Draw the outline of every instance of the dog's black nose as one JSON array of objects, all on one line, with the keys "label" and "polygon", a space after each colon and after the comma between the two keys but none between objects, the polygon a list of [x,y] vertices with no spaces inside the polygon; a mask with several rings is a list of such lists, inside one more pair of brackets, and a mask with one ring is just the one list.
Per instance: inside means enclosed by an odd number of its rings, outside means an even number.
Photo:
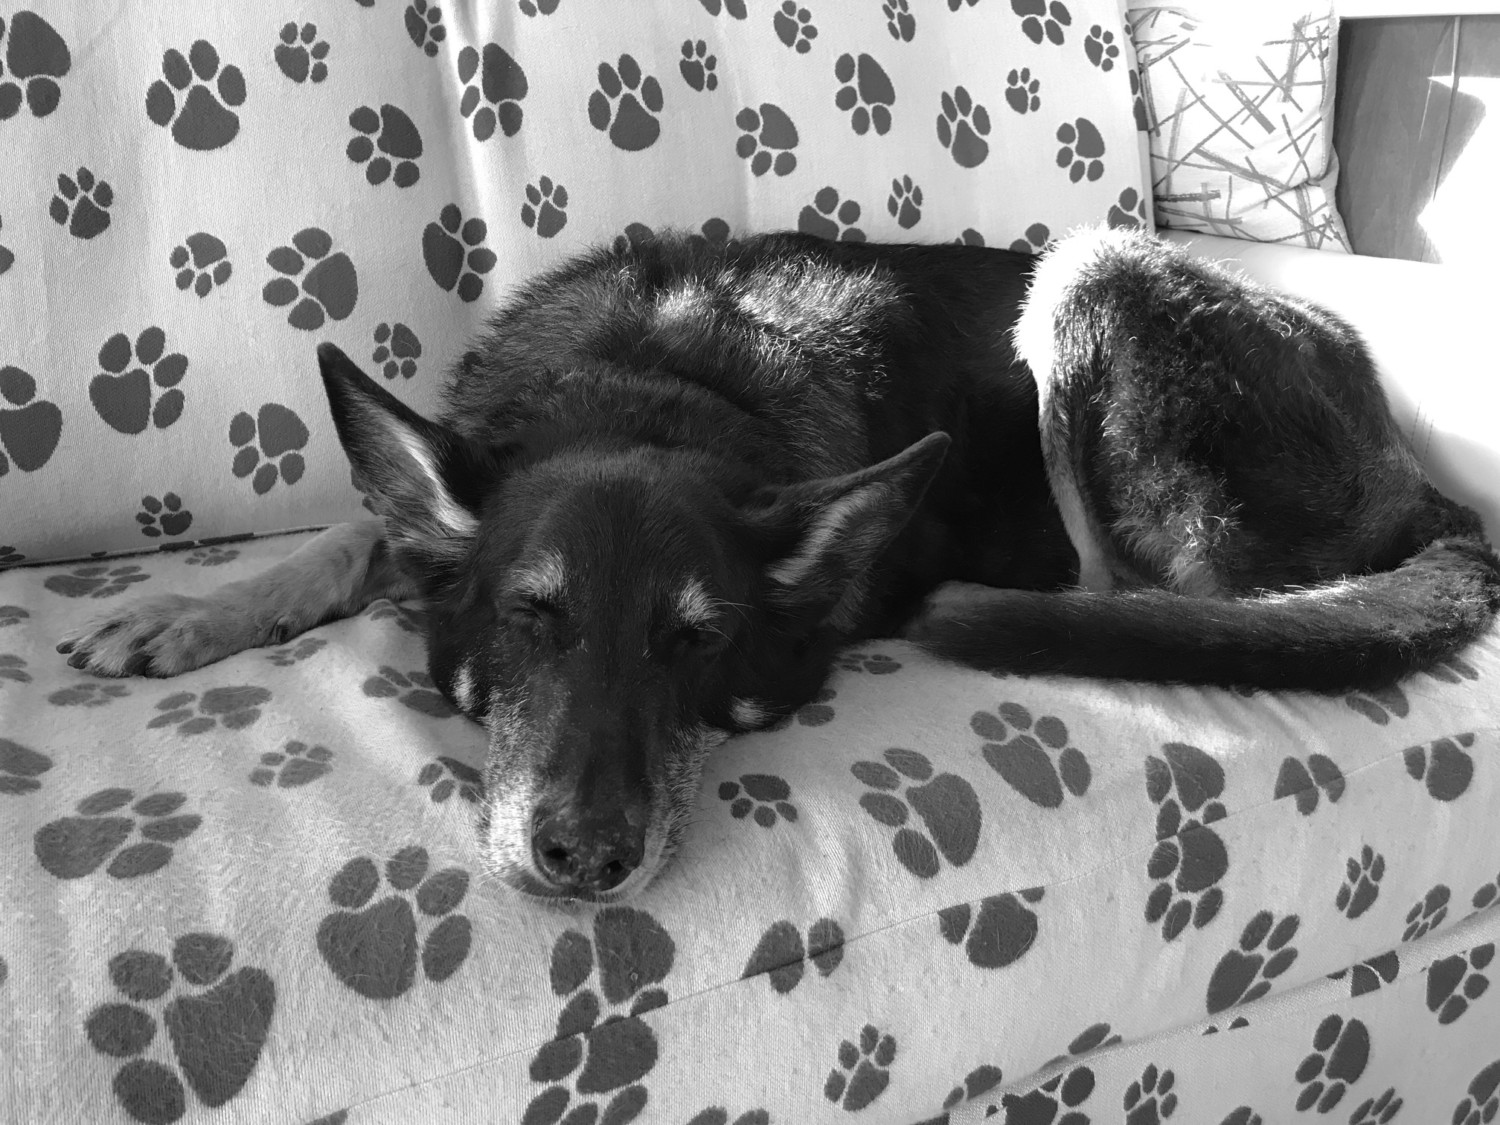
[{"label": "dog's black nose", "polygon": [[535,817],[532,838],[533,857],[538,872],[550,883],[562,890],[601,893],[619,886],[642,862],[644,850],[644,829],[631,826],[623,812],[578,820],[542,811]]}]

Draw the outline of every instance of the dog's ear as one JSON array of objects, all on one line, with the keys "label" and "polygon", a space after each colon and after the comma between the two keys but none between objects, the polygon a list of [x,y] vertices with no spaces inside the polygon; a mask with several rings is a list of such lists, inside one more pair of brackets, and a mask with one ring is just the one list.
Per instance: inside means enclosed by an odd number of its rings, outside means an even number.
[{"label": "dog's ear", "polygon": [[884,551],[909,520],[942,463],[952,440],[947,434],[936,431],[891,458],[851,474],[786,486],[758,499],[765,506],[753,513],[750,525],[762,535],[771,558],[764,571],[770,602],[787,608],[817,611],[821,620],[840,627],[851,625],[864,593],[864,579]]},{"label": "dog's ear", "polygon": [[326,342],[316,350],[337,433],[352,466],[356,482],[385,524],[391,546],[440,564],[460,556],[477,527],[477,513],[485,487],[499,472],[492,452],[417,414],[364,373],[338,347]]}]

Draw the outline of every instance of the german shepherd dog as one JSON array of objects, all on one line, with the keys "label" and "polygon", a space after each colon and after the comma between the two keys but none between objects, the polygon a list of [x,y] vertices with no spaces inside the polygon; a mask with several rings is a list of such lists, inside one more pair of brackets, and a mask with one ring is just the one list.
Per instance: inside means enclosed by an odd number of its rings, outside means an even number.
[{"label": "german shepherd dog", "polygon": [[[794,234],[763,234],[719,247],[677,236],[580,257],[521,288],[453,370],[441,424],[418,416],[327,343],[317,350],[333,419],[357,480],[381,519],[331,528],[264,573],[201,597],[153,597],[106,616],[58,646],[73,666],[107,674],[170,676],[257,645],[273,644],[381,598],[426,600],[430,673],[449,701],[489,731],[480,835],[487,864],[519,892],[557,900],[616,901],[639,890],[665,865],[695,807],[704,756],[728,734],[764,728],[814,696],[843,644],[899,631],[937,655],[998,672],[1319,691],[1379,688],[1451,654],[1485,630],[1500,605],[1500,567],[1475,513],[1437,493],[1400,437],[1361,339],[1335,315],[1235,278],[1145,234],[1099,230],[1074,235],[1043,258],[978,247],[832,243]],[[989,588],[961,599],[923,600],[950,580]]]}]

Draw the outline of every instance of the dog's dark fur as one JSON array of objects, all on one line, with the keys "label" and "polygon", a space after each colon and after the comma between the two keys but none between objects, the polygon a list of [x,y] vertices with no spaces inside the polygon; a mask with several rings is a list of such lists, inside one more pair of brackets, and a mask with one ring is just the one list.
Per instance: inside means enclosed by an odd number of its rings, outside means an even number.
[{"label": "dog's dark fur", "polygon": [[[765,235],[719,248],[676,237],[583,257],[533,282],[512,299],[453,373],[443,424],[419,418],[328,344],[318,350],[338,433],[383,524],[334,528],[267,574],[201,599],[157,599],[126,608],[62,645],[76,667],[165,676],[301,630],[385,595],[427,600],[431,674],[452,702],[491,731],[483,836],[491,866],[518,889],[547,898],[613,900],[644,886],[674,847],[695,803],[703,754],[727,733],[767,726],[814,695],[841,644],[901,628],[935,653],[994,670],[1274,688],[1373,689],[1449,655],[1484,630],[1500,605],[1500,568],[1474,513],[1435,492],[1398,435],[1365,350],[1351,328],[1323,310],[1252,287],[1143,235],[1095,232],[1074,237],[1037,267],[1026,255],[968,247],[841,245],[795,235]],[[933,588],[953,579],[991,588],[967,601],[922,605]]]}]

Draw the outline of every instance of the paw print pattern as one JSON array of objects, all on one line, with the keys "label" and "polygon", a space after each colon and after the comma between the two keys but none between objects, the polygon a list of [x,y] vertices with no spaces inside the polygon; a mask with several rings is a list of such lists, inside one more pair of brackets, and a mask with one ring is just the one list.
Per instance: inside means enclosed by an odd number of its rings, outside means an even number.
[{"label": "paw print pattern", "polygon": [[1278,923],[1271,911],[1259,911],[1243,929],[1237,948],[1229,950],[1220,960],[1212,973],[1207,990],[1207,1012],[1214,1014],[1237,1004],[1252,1002],[1269,992],[1273,981],[1291,966],[1299,953],[1290,944],[1301,923],[1297,915],[1287,915]]},{"label": "paw print pattern", "polygon": [[1227,814],[1221,801],[1225,780],[1222,765],[1201,749],[1181,743],[1166,743],[1161,757],[1149,756],[1145,766],[1147,795],[1157,807],[1156,836],[1158,843],[1148,863],[1147,874],[1155,883],[1146,903],[1145,918],[1150,925],[1160,921],[1163,939],[1173,941],[1191,923],[1200,930],[1216,917],[1224,901],[1219,883],[1228,872],[1228,853],[1219,835],[1209,826]]},{"label": "paw print pattern", "polygon": [[1472,1002],[1477,1000],[1487,991],[1490,982],[1482,972],[1494,959],[1496,945],[1491,942],[1441,959],[1433,963],[1428,970],[1426,1000],[1429,1010],[1437,1015],[1439,1024],[1446,1025],[1458,1019],[1465,1013]]},{"label": "paw print pattern", "polygon": [[426,628],[426,614],[422,611],[382,598],[373,603],[366,614],[371,621],[393,620],[398,628],[409,634],[422,635]]},{"label": "paw print pattern", "polygon": [[379,186],[389,179],[398,188],[410,187],[420,180],[420,168],[416,162],[424,153],[424,146],[418,129],[409,116],[395,105],[384,103],[378,112],[370,106],[358,106],[348,117],[349,124],[357,133],[346,145],[346,154],[351,162],[364,167],[366,180],[373,186]]},{"label": "paw print pattern", "polygon": [[1406,914],[1402,942],[1409,942],[1423,937],[1440,926],[1446,918],[1451,898],[1451,891],[1446,885],[1438,884],[1428,891]]},{"label": "paw print pattern", "polygon": [[986,107],[974,101],[964,86],[957,86],[952,93],[943,92],[940,99],[941,112],[937,118],[937,133],[939,141],[960,167],[973,168],[982,164],[989,154],[989,144],[984,138],[990,133],[991,123]]},{"label": "paw print pattern", "polygon": [[[332,239],[326,231],[310,226],[293,235],[291,246],[279,246],[268,253],[266,261],[280,275],[267,283],[263,290],[263,300],[275,307],[293,306],[286,319],[293,327],[310,331],[323,327],[326,318],[341,322],[352,313],[358,299],[358,278],[354,263],[344,251],[332,253]],[[304,272],[309,260],[315,264]]]},{"label": "paw print pattern", "polygon": [[[7,474],[12,464],[22,472],[33,472],[45,466],[58,447],[62,431],[62,412],[54,402],[36,398],[37,383],[29,373],[15,366],[0,367],[0,397],[9,407],[0,407],[0,478]],[[19,562],[25,557],[12,546],[0,545],[0,567]]]},{"label": "paw print pattern", "polygon": [[33,792],[42,787],[39,777],[53,767],[53,760],[48,756],[7,738],[0,738],[0,795],[17,796]]},{"label": "paw print pattern", "polygon": [[1295,1073],[1295,1079],[1303,1087],[1295,1101],[1298,1112],[1316,1107],[1318,1113],[1328,1113],[1340,1102],[1344,1094],[1363,1074],[1368,1062],[1371,1043],[1367,1027],[1358,1019],[1345,1020],[1337,1015],[1330,1015],[1323,1020],[1315,1032],[1312,1052],[1304,1058]]},{"label": "paw print pattern", "polygon": [[253,474],[252,487],[256,494],[265,495],[280,480],[290,487],[300,480],[305,470],[305,461],[300,451],[306,446],[310,436],[305,425],[294,411],[278,403],[262,404],[254,418],[247,412],[239,412],[230,420],[229,441],[237,450],[232,465],[234,476],[242,479]]},{"label": "paw print pattern", "polygon": [[465,763],[445,755],[423,765],[417,777],[417,784],[427,789],[431,802],[438,804],[444,803],[455,794],[468,803],[477,803],[483,795],[484,788],[481,773]]},{"label": "paw print pattern", "polygon": [[1101,159],[1105,152],[1105,143],[1097,128],[1088,119],[1080,117],[1070,123],[1066,122],[1058,128],[1056,136],[1061,145],[1057,157],[1057,165],[1068,171],[1070,181],[1076,183],[1086,177],[1091,182],[1099,180],[1104,173],[1104,165]]},{"label": "paw print pattern", "polygon": [[1346,861],[1346,879],[1337,892],[1335,905],[1338,910],[1351,920],[1359,917],[1376,901],[1386,865],[1384,856],[1376,852],[1368,845],[1364,845],[1359,858],[1351,857]]},{"label": "paw print pattern", "polygon": [[1049,228],[1045,224],[1036,223],[1026,228],[1023,237],[1012,242],[1009,248],[1014,252],[1020,253],[1039,254],[1049,245],[1052,240]]},{"label": "paw print pattern", "polygon": [[74,177],[62,173],[57,178],[58,189],[49,206],[49,214],[55,222],[62,226],[73,236],[82,240],[92,239],[107,230],[111,221],[109,210],[114,201],[113,188],[106,180],[96,178],[93,172],[86,167],[79,167]]},{"label": "paw print pattern", "polygon": [[[15,257],[13,252],[3,245],[0,245],[0,275],[4,275],[11,267],[14,263]],[[0,227],[3,227],[3,222],[0,222]]]},{"label": "paw print pattern", "polygon": [[1040,45],[1045,39],[1060,47],[1065,41],[1064,28],[1071,26],[1071,14],[1065,4],[1056,0],[1010,0],[1013,11],[1022,21],[1022,32],[1034,43]]},{"label": "paw print pattern", "polygon": [[75,568],[64,575],[54,575],[45,580],[44,586],[53,592],[69,597],[83,597],[102,598],[115,596],[129,589],[132,585],[149,580],[151,576],[142,572],[140,566],[131,564],[111,567],[105,563]]},{"label": "paw print pattern", "polygon": [[520,217],[526,226],[535,230],[539,237],[546,238],[553,237],[563,229],[567,220],[568,195],[565,186],[543,175],[536,183],[527,185]]},{"label": "paw print pattern", "polygon": [[422,353],[421,345],[415,333],[407,326],[399,322],[393,324],[381,322],[374,331],[375,348],[372,354],[372,362],[378,365],[385,378],[392,380],[399,376],[406,379],[412,378],[417,370],[416,360],[420,358]]},{"label": "paw print pattern", "polygon": [[[268,1035],[275,1008],[275,987],[272,978],[261,968],[245,967],[229,973],[235,954],[231,940],[209,933],[188,933],[173,943],[171,964],[157,953],[132,948],[110,959],[109,980],[128,1003],[117,1001],[97,1005],[84,1022],[86,1035],[94,1050],[112,1059],[129,1059],[116,1073],[111,1086],[122,1107],[135,1120],[154,1123],[174,1123],[187,1112],[185,1081],[202,1104],[217,1109],[238,1094],[253,1073]],[[160,1012],[176,1067],[141,1057],[156,1039],[158,1019],[142,1005],[164,998],[176,983],[179,992]]]},{"label": "paw print pattern", "polygon": [[173,139],[182,147],[196,151],[212,151],[231,143],[238,134],[240,120],[234,110],[245,102],[246,89],[242,72],[234,65],[221,66],[218,52],[208,41],[199,39],[192,44],[186,57],[173,47],[164,53],[161,66],[163,77],[150,85],[146,100],[147,117],[157,126],[170,128]]},{"label": "paw print pattern", "polygon": [[736,143],[736,153],[743,159],[749,160],[752,173],[757,177],[774,170],[777,176],[786,176],[796,169],[797,158],[793,151],[799,142],[799,137],[793,120],[779,107],[770,103],[762,103],[758,110],[748,106],[740,110],[735,119],[741,135]]},{"label": "paw print pattern", "polygon": [[450,718],[456,713],[435,687],[431,678],[426,672],[410,671],[404,674],[390,666],[380,666],[377,674],[367,678],[362,685],[362,692],[369,698],[394,698],[410,710],[435,718]]},{"label": "paw print pattern", "polygon": [[1399,955],[1393,950],[1354,965],[1352,970],[1342,970],[1330,975],[1330,979],[1341,979],[1348,974],[1351,983],[1350,994],[1352,998],[1379,990],[1383,985],[1393,983],[1399,975],[1400,967]]},{"label": "paw print pattern", "polygon": [[493,136],[497,125],[506,137],[514,136],[521,127],[524,115],[522,103],[530,89],[524,70],[516,60],[498,44],[488,42],[480,52],[470,45],[460,51],[457,62],[458,78],[466,86],[459,105],[461,116],[471,119],[471,129],[476,140],[483,142]]},{"label": "paw print pattern", "polygon": [[1321,792],[1331,806],[1341,798],[1345,790],[1345,779],[1337,764],[1324,755],[1314,753],[1308,757],[1306,764],[1294,757],[1287,757],[1280,767],[1274,789],[1274,799],[1294,798],[1298,810],[1303,816],[1311,815],[1318,806]]},{"label": "paw print pattern", "polygon": [[1120,54],[1120,48],[1116,45],[1114,33],[1096,24],[1091,26],[1084,42],[1085,54],[1091,64],[1105,72],[1112,70]]},{"label": "paw print pattern", "polygon": [[[382,883],[382,871],[371,858],[362,855],[347,862],[330,880],[329,901],[340,909],[326,916],[319,925],[315,941],[326,965],[340,982],[368,1000],[389,1000],[403,996],[414,986],[418,962],[427,981],[439,984],[451,978],[465,962],[471,947],[472,927],[468,917],[455,913],[467,893],[470,875],[456,865],[433,873],[427,849],[413,844],[397,852],[384,864],[383,881],[392,892],[371,905]],[[430,921],[436,922],[423,937],[421,930]]]},{"label": "paw print pattern", "polygon": [[23,657],[15,654],[0,654],[0,681],[7,681],[17,683],[31,683],[32,675],[24,670],[27,662]]},{"label": "paw print pattern", "polygon": [[562,0],[519,0],[519,9],[527,16],[533,18],[539,15],[552,15],[557,9]]},{"label": "paw print pattern", "polygon": [[180,353],[166,354],[166,335],[160,327],[152,326],[142,331],[133,343],[125,333],[116,333],[105,342],[97,356],[103,371],[91,379],[88,395],[100,418],[119,433],[141,434],[150,424],[162,430],[179,420],[185,404],[185,397],[178,385],[187,373],[188,359]]},{"label": "paw print pattern", "polygon": [[266,659],[272,664],[279,667],[289,667],[308,659],[326,647],[328,641],[318,637],[304,636],[291,644],[282,646],[265,653]]},{"label": "paw print pattern", "polygon": [[1039,94],[1041,86],[1040,78],[1033,77],[1029,68],[1011,69],[1007,77],[1007,88],[1005,96],[1008,105],[1016,112],[1023,115],[1041,109],[1041,100]]},{"label": "paw print pattern", "polygon": [[24,103],[36,119],[46,116],[56,109],[61,97],[61,88],[57,80],[67,75],[71,67],[71,56],[65,41],[48,22],[31,11],[21,9],[11,17],[7,38],[5,21],[0,18],[0,38],[5,40],[4,67],[0,67],[0,121],[14,117]]},{"label": "paw print pattern", "polygon": [[1406,718],[1410,712],[1410,703],[1403,690],[1397,684],[1387,688],[1351,694],[1345,697],[1345,705],[1378,725],[1388,725],[1392,718]]},{"label": "paw print pattern", "polygon": [[149,495],[142,498],[141,511],[136,513],[135,520],[145,536],[153,538],[182,535],[192,524],[192,513],[183,508],[181,498],[175,493],[167,492],[160,498]]},{"label": "paw print pattern", "polygon": [[169,257],[169,265],[176,271],[175,282],[178,290],[194,292],[199,298],[206,297],[215,287],[225,285],[232,273],[232,266],[227,257],[227,247],[219,238],[205,232],[195,232],[174,248]]},{"label": "paw print pattern", "polygon": [[1003,702],[995,712],[979,711],[971,715],[970,726],[980,738],[986,740],[981,751],[986,762],[1018,793],[1039,807],[1054,809],[1062,806],[1065,790],[1078,798],[1087,792],[1092,778],[1090,765],[1082,753],[1071,745],[1066,725],[1056,716],[1043,716],[1036,719],[1020,704]]},{"label": "paw print pattern", "polygon": [[248,775],[251,783],[261,787],[297,788],[315,781],[332,771],[333,752],[323,745],[310,746],[299,740],[288,740],[281,751],[272,751],[261,754],[258,766]]},{"label": "paw print pattern", "polygon": [[841,85],[835,96],[835,105],[841,110],[850,113],[850,123],[856,135],[865,136],[872,127],[879,136],[889,132],[892,124],[891,108],[896,98],[894,87],[886,72],[872,56],[862,53],[857,56],[845,53],[835,61],[835,78]]},{"label": "paw print pattern", "polygon": [[858,1043],[845,1039],[838,1048],[837,1064],[830,1072],[823,1089],[826,1099],[850,1113],[862,1110],[874,1102],[886,1089],[890,1080],[890,1067],[897,1056],[897,1042],[890,1034],[882,1034],[875,1025],[866,1024],[861,1031]]},{"label": "paw print pattern", "polygon": [[1397,1096],[1394,1087],[1390,1087],[1378,1097],[1367,1099],[1356,1107],[1350,1118],[1350,1125],[1386,1125],[1396,1117],[1404,1103],[1403,1099]]},{"label": "paw print pattern", "polygon": [[1139,1080],[1132,1082],[1125,1092],[1123,1102],[1126,1113],[1126,1125],[1157,1125],[1171,1118],[1177,1106],[1177,1095],[1171,1092],[1175,1079],[1173,1070],[1160,1070],[1153,1064],[1149,1064]]},{"label": "paw print pattern", "polygon": [[16,625],[30,618],[30,613],[23,607],[14,605],[0,604],[0,628]]},{"label": "paw print pattern", "polygon": [[773,26],[778,39],[787,47],[801,54],[809,53],[813,40],[818,36],[818,30],[811,22],[811,13],[806,7],[799,7],[795,0],[785,0],[773,17]]},{"label": "paw print pattern", "polygon": [[1107,223],[1111,228],[1124,229],[1143,227],[1146,221],[1145,200],[1135,188],[1129,187],[1122,190],[1115,204],[1112,204],[1107,214]]},{"label": "paw print pattern", "polygon": [[323,82],[328,73],[326,59],[330,51],[329,43],[319,39],[316,25],[309,22],[299,26],[293,21],[285,24],[280,33],[280,40],[273,53],[278,67],[287,78],[299,84],[309,81],[315,84]]},{"label": "paw print pattern", "polygon": [[910,42],[914,39],[916,28],[915,17],[910,13],[910,0],[887,0],[882,5],[882,12],[887,21],[887,28],[893,39],[899,42]]},{"label": "paw print pattern", "polygon": [[1136,128],[1138,132],[1149,132],[1152,128],[1143,92],[1142,85],[1139,73],[1135,68],[1128,72],[1131,95],[1133,99],[1133,113]]},{"label": "paw print pattern", "polygon": [[[953,866],[964,866],[975,854],[982,824],[979,801],[971,784],[957,774],[943,773],[934,777],[931,763],[922,753],[893,747],[883,752],[884,762],[860,761],[850,767],[854,777],[871,790],[860,797],[860,805],[875,822],[896,830],[891,843],[896,859],[909,871],[921,879],[937,876],[943,859]],[[909,824],[913,810],[921,823],[917,828]],[[905,793],[897,793],[905,783]]]},{"label": "paw print pattern", "polygon": [[483,245],[488,232],[486,223],[477,216],[465,221],[458,206],[450,203],[443,207],[436,222],[428,223],[423,233],[422,252],[429,274],[437,285],[446,291],[456,291],[459,297],[467,303],[478,299],[484,288],[483,274],[488,274],[498,260],[494,252]]},{"label": "paw print pattern", "polygon": [[[522,1118],[527,1122],[557,1122],[570,1107],[569,1120],[627,1122],[636,1119],[648,1099],[641,1081],[654,1067],[660,1051],[656,1033],[640,1016],[667,1003],[667,992],[660,986],[672,970],[676,947],[670,935],[648,912],[618,906],[601,909],[594,917],[592,938],[576,930],[565,931],[554,944],[550,967],[550,985],[555,996],[569,998],[558,1019],[556,1037],[537,1052],[530,1065],[530,1079],[547,1086],[530,1101]],[[616,1010],[601,1021],[602,1001]]]},{"label": "paw print pattern", "polygon": [[1007,1122],[1046,1122],[1058,1125],[1089,1125],[1091,1117],[1079,1109],[1088,1101],[1095,1089],[1097,1079],[1089,1066],[1079,1066],[1060,1073],[1038,1087],[1023,1094],[1007,1093],[1001,1097],[1001,1107],[1005,1109]]},{"label": "paw print pattern", "polygon": [[[841,200],[839,192],[829,185],[820,190],[814,197],[813,202],[804,206],[798,218],[798,231],[834,241],[863,242],[867,239],[864,232],[854,225],[859,221],[861,210],[859,203],[853,200]],[[848,667],[847,663],[841,662],[841,666]]]},{"label": "paw print pattern", "polygon": [[[1474,911],[1485,909],[1500,902],[1500,874],[1495,879],[1483,885],[1475,893],[1472,899]],[[16,607],[0,607],[0,614],[7,608],[18,608]],[[4,624],[4,620],[0,620],[0,625]]]},{"label": "paw print pattern", "polygon": [[712,16],[717,17],[723,11],[733,19],[745,20],[748,16],[745,0],[700,0],[706,11]]},{"label": "paw print pattern", "polygon": [[836,710],[831,704],[836,697],[836,690],[825,688],[819,690],[813,700],[799,708],[791,715],[782,718],[765,729],[774,731],[786,729],[795,721],[799,725],[809,727],[825,726],[836,718]]},{"label": "paw print pattern", "polygon": [[887,201],[887,210],[903,229],[910,229],[920,220],[923,195],[921,187],[913,182],[909,175],[892,180],[892,190]]},{"label": "paw print pattern", "polygon": [[442,15],[440,7],[425,0],[411,0],[404,12],[405,27],[412,42],[429,57],[436,57],[440,45],[446,38],[446,28],[442,22]]},{"label": "paw print pattern", "polygon": [[832,918],[821,918],[809,927],[805,946],[801,933],[792,922],[783,920],[772,924],[761,937],[747,962],[741,979],[749,979],[764,974],[773,990],[779,994],[789,993],[803,980],[807,962],[811,961],[820,976],[826,978],[839,966],[843,955],[844,935],[841,927]]},{"label": "paw print pattern", "polygon": [[[180,792],[154,793],[136,800],[133,790],[112,787],[87,796],[75,806],[75,815],[52,821],[39,828],[33,837],[34,854],[45,871],[59,879],[78,879],[90,875],[108,860],[106,873],[117,880],[152,874],[170,863],[174,846],[195,832],[203,822],[198,814],[178,814],[188,798]],[[127,844],[137,834],[141,841]]]},{"label": "paw print pattern", "polygon": [[661,127],[658,115],[664,107],[662,87],[654,76],[644,76],[638,63],[631,55],[622,54],[615,65],[603,61],[598,68],[598,87],[589,97],[588,118],[596,129],[607,134],[616,147],[626,151],[639,151],[650,147],[660,137]]},{"label": "paw print pattern", "polygon": [[736,781],[725,781],[719,785],[718,794],[721,800],[730,802],[730,815],[736,819],[750,818],[763,828],[772,828],[781,820],[794,824],[798,818],[798,810],[790,800],[791,788],[783,777],[765,774],[745,774]]},{"label": "paw print pattern", "polygon": [[700,92],[712,92],[718,87],[718,78],[716,73],[717,57],[709,52],[705,40],[684,40],[681,49],[682,58],[679,63],[679,70],[684,80],[691,89]]},{"label": "paw print pattern", "polygon": [[1500,1110],[1500,1058],[1477,1073],[1468,1086],[1465,1097],[1456,1106],[1451,1119],[1454,1125],[1486,1125],[1495,1120]]},{"label": "paw print pattern", "polygon": [[192,692],[173,693],[157,703],[155,709],[161,713],[147,723],[148,730],[176,726],[178,734],[189,735],[201,734],[221,726],[228,730],[242,730],[255,723],[262,715],[261,707],[272,699],[272,693],[265,688],[247,685],[211,688],[200,696]]},{"label": "paw print pattern", "polygon": [[1039,917],[1026,905],[1039,903],[1045,894],[1043,888],[1038,887],[1011,893],[989,896],[979,902],[976,910],[967,902],[938,911],[939,930],[945,940],[954,945],[962,944],[969,961],[977,967],[988,969],[1005,967],[1020,959],[1034,945],[1039,929]]},{"label": "paw print pattern", "polygon": [[1474,745],[1475,735],[1470,732],[1434,740],[1424,746],[1415,746],[1404,750],[1404,760],[1408,774],[1415,780],[1424,783],[1430,796],[1439,801],[1446,802],[1455,800],[1466,792],[1473,777],[1474,760],[1466,751]]},{"label": "paw print pattern", "polygon": [[[27,557],[13,546],[0,544],[0,568],[13,566],[23,561]],[[0,387],[3,387],[3,376],[12,371],[19,370],[12,368],[0,369]],[[9,467],[0,461],[0,475]],[[0,412],[0,423],[6,418],[9,412]]]},{"label": "paw print pattern", "polygon": [[93,708],[108,705],[117,699],[126,697],[131,693],[124,684],[109,682],[86,681],[66,688],[59,689],[48,696],[48,702],[55,706],[65,707],[74,706]]},{"label": "paw print pattern", "polygon": [[874,675],[886,675],[898,672],[903,668],[901,663],[888,655],[883,653],[868,654],[857,650],[846,650],[837,659],[837,665],[845,671],[853,673],[866,673]]},{"label": "paw print pattern", "polygon": [[239,557],[240,551],[230,548],[215,546],[198,547],[185,558],[186,565],[210,567],[224,565],[233,561]]}]

